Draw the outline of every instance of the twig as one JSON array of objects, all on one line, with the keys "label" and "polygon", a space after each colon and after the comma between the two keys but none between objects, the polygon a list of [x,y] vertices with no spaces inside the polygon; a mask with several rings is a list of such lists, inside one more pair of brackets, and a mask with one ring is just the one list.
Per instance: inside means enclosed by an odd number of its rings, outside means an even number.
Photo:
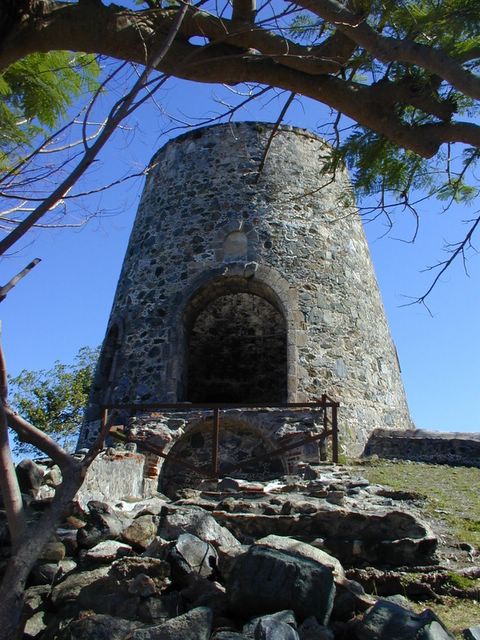
[{"label": "twig", "polygon": [[254,183],[258,183],[263,170],[268,153],[274,137],[276,134],[280,125],[282,122],[289,107],[293,101],[297,93],[292,92],[283,107],[274,125],[271,133],[264,150],[259,166],[258,172]]}]

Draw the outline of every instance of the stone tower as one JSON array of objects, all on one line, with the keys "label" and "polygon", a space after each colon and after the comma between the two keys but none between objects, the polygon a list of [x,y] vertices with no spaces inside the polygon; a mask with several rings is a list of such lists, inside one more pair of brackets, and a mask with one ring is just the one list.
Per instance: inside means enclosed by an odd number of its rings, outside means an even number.
[{"label": "stone tower", "polygon": [[339,423],[341,438],[348,453],[359,453],[373,428],[406,428],[411,426],[395,349],[392,343],[362,227],[346,170],[337,169],[335,176],[321,172],[330,151],[328,145],[309,131],[285,126],[279,129],[266,152],[273,126],[259,123],[234,123],[195,130],[168,142],[154,157],[127,250],[96,375],[87,418],[80,437],[80,447],[91,441],[97,428],[100,408],[102,404],[171,402],[278,403],[311,401],[325,393],[340,402]]}]

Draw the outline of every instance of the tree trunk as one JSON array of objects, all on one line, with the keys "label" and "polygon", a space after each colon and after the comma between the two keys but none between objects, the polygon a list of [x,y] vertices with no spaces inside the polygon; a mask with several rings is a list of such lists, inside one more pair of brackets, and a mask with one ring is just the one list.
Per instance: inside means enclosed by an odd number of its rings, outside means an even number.
[{"label": "tree trunk", "polygon": [[26,522],[21,493],[19,488],[10,448],[9,443],[7,422],[3,402],[0,402],[0,488],[3,498],[8,521],[13,552],[16,549],[18,542],[25,530]]},{"label": "tree trunk", "polygon": [[2,632],[2,640],[17,640],[22,637],[23,633],[22,611],[25,585],[27,578],[42,550],[54,534],[56,529],[68,506],[75,496],[83,481],[85,471],[82,465],[79,463],[64,475],[62,484],[57,488],[55,496],[48,510],[41,516],[40,520],[27,528],[9,562],[0,587],[0,628]]}]

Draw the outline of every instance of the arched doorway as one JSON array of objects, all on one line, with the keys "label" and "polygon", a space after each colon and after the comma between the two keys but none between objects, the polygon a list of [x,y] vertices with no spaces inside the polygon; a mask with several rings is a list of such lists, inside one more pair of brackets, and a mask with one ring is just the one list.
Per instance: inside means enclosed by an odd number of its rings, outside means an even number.
[{"label": "arched doorway", "polygon": [[[258,429],[244,421],[229,417],[223,417],[219,440],[219,470],[220,476],[228,474],[231,467],[236,478],[271,479],[285,472],[281,457],[265,456],[273,447],[261,434]],[[204,420],[192,428],[174,444],[162,466],[159,483],[159,490],[175,500],[177,490],[184,488],[195,488],[211,476],[213,427],[212,420]],[[179,461],[186,463],[184,467]],[[255,457],[260,459],[251,461]]]},{"label": "arched doorway", "polygon": [[186,315],[185,330],[186,355],[185,400],[192,402],[218,403],[281,403],[287,401],[287,327],[283,313],[273,302],[255,291],[243,290],[240,282],[233,282],[231,289],[225,288],[214,290],[212,295],[203,293],[201,302],[196,302]]}]

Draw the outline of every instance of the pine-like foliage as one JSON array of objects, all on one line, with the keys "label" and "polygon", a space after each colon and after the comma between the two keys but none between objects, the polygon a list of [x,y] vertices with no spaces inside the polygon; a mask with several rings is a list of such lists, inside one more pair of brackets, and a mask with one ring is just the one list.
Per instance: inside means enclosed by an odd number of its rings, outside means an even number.
[{"label": "pine-like foliage", "polygon": [[96,80],[99,73],[99,67],[94,56],[60,51],[54,52],[33,54],[13,64],[0,75],[0,169],[4,169],[12,164],[28,148],[32,146],[36,138],[40,135],[44,136],[51,132],[65,116],[74,99],[93,90],[97,85]]}]

